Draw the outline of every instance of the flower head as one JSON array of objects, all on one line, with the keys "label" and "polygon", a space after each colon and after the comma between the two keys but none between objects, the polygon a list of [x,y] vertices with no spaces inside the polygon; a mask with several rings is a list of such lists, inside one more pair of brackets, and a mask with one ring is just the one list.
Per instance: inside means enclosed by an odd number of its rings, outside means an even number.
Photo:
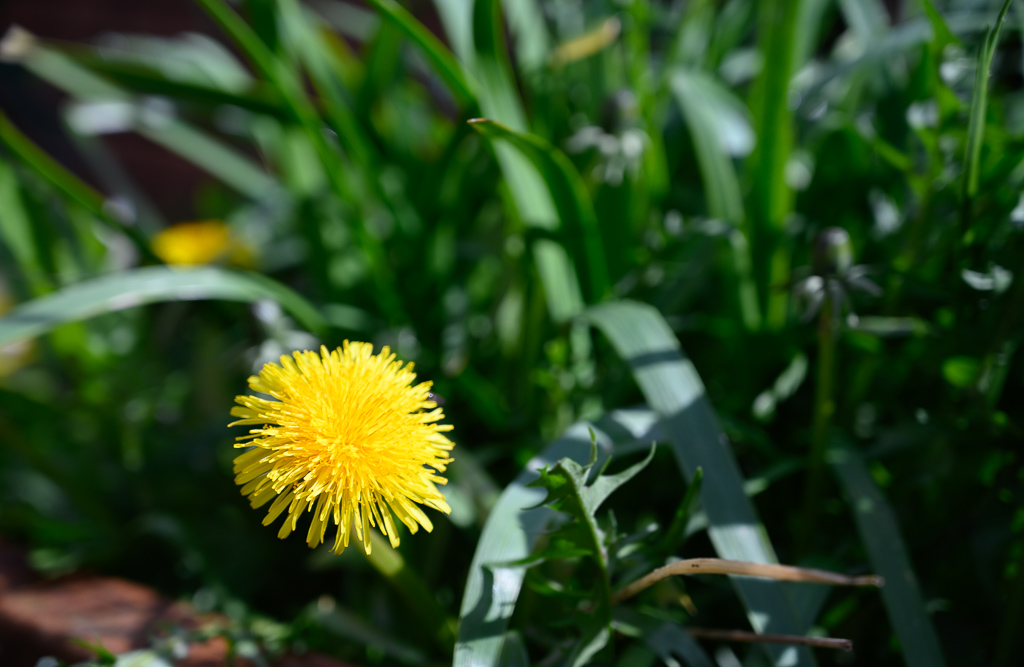
[{"label": "flower head", "polygon": [[248,435],[238,438],[235,447],[253,447],[234,459],[235,480],[255,508],[274,500],[263,522],[266,526],[287,512],[278,536],[283,538],[294,530],[303,511],[314,511],[306,539],[311,548],[322,542],[329,522],[338,526],[333,548],[338,554],[348,545],[353,534],[369,554],[371,526],[379,526],[394,547],[400,544],[392,513],[415,534],[420,526],[431,532],[433,524],[418,504],[449,513],[451,509],[435,485],[448,482],[438,474],[446,469],[453,443],[442,434],[453,427],[439,423],[444,413],[429,396],[431,382],[414,384],[413,364],[403,365],[387,347],[374,356],[371,344],[345,341],[343,349],[299,352],[280,358],[281,365],[270,363],[248,380],[250,389],[273,397],[238,396],[231,414],[241,419],[229,425],[255,425]]},{"label": "flower head", "polygon": [[253,264],[252,249],[232,234],[228,226],[224,222],[217,220],[204,220],[175,224],[163,230],[153,239],[152,248],[155,254],[166,263],[172,265],[199,265],[224,261],[238,266],[249,267]]}]

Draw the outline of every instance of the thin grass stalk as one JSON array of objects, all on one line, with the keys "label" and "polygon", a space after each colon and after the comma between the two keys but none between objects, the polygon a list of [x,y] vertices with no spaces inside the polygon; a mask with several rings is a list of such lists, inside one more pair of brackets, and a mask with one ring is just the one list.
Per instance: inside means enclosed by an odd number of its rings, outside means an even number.
[{"label": "thin grass stalk", "polygon": [[375,531],[371,531],[371,550],[366,556],[367,560],[407,602],[412,610],[430,631],[439,647],[446,653],[450,653],[454,650],[456,631],[455,621],[442,610],[429,588],[416,572],[410,568],[398,550],[394,549],[385,537]]},{"label": "thin grass stalk", "polygon": [[802,520],[798,537],[798,554],[809,555],[816,532],[825,473],[825,456],[832,419],[835,412],[834,385],[836,346],[836,319],[833,309],[833,296],[827,295],[821,307],[818,330],[818,345],[819,351],[811,446],[808,456],[807,473]]},{"label": "thin grass stalk", "polygon": [[843,650],[848,652],[852,650],[853,644],[852,640],[841,638],[817,637],[811,637],[795,635],[763,634],[739,630],[723,630],[687,627],[686,631],[695,638],[717,641],[752,643],[771,643]]},{"label": "thin grass stalk", "polygon": [[669,577],[705,574],[733,575],[764,578],[784,581],[852,586],[868,586],[881,587],[885,581],[877,575],[850,576],[824,570],[772,564],[755,563],[713,558],[698,558],[678,561],[657,569],[622,588],[611,597],[613,604],[620,603],[647,588]]}]

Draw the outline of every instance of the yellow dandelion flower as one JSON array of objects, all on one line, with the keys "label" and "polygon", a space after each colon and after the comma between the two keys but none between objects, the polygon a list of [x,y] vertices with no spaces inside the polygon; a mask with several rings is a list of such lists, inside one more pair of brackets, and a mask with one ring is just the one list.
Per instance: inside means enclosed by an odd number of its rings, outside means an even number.
[{"label": "yellow dandelion flower", "polygon": [[278,536],[283,539],[294,530],[303,511],[313,512],[306,540],[311,548],[321,543],[331,520],[337,527],[333,550],[339,554],[349,545],[353,532],[366,553],[370,553],[370,528],[377,525],[395,548],[400,542],[391,512],[415,534],[420,525],[429,532],[434,526],[419,504],[450,514],[450,508],[436,486],[448,482],[440,475],[451,461],[449,454],[454,445],[443,433],[453,428],[439,423],[444,413],[430,397],[431,382],[412,384],[416,377],[411,363],[403,366],[386,347],[375,356],[369,343],[345,341],[343,349],[299,352],[280,358],[281,365],[269,363],[248,380],[250,389],[273,397],[238,396],[231,414],[241,419],[229,425],[260,425],[238,439],[235,447],[253,447],[234,460],[235,480],[255,509],[273,500],[263,524],[267,526],[288,510]]},{"label": "yellow dandelion flower", "polygon": [[162,230],[153,240],[152,245],[154,253],[167,264],[182,265],[190,265],[207,264],[223,258],[233,249],[233,243],[227,225],[219,220],[200,221],[179,223]]}]

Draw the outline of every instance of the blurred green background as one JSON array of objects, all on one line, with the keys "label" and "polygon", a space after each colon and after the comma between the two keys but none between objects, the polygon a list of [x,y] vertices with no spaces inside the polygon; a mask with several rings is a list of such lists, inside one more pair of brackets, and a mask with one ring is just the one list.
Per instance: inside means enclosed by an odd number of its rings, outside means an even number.
[{"label": "blurred green background", "polygon": [[[50,578],[82,569],[128,577],[231,617],[234,640],[255,639],[266,655],[306,646],[362,664],[716,664],[1015,665],[1024,647],[1024,481],[1021,341],[1024,261],[1024,7],[996,0],[441,0],[345,2],[338,0],[198,0],[174,20],[67,42],[41,28],[7,28],[0,55],[0,536],[29,548],[33,567]],[[457,445],[446,493],[454,511],[429,533],[403,538],[396,562],[308,550],[301,539],[278,541],[232,484],[229,409],[248,375],[290,350],[339,345],[345,338],[388,345],[442,396]],[[492,566],[526,557],[552,525],[546,513],[521,514],[545,496],[523,486],[539,463],[588,456],[588,424],[617,472],[658,440],[654,461],[597,513],[607,553],[571,556],[528,569]],[[715,555],[886,576],[882,591],[706,578],[664,583],[615,613],[610,639],[587,658],[586,600],[598,594],[588,559],[601,558],[614,589],[669,559]],[[704,642],[699,646],[682,631],[687,625],[851,638],[853,653]],[[13,22],[19,2],[0,7]]]}]

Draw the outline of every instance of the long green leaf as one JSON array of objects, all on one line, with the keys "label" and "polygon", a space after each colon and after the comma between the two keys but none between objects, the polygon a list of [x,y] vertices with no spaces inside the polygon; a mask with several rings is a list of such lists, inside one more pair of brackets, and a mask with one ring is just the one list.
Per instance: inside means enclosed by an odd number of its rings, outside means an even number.
[{"label": "long green leaf", "polygon": [[449,42],[456,57],[467,67],[471,67],[475,60],[473,32],[473,12],[474,0],[434,0],[434,4],[437,10]]},{"label": "long green leaf", "polygon": [[[337,151],[328,143],[322,130],[322,122],[316,107],[307,95],[300,75],[268,49],[253,29],[223,0],[196,0],[233,40],[262,76],[272,84],[295,119],[302,127],[320,159],[333,189],[340,198],[347,201],[360,201],[359,193],[349,178],[349,171]],[[396,320],[405,320],[404,307],[380,244],[369,234],[362,215],[352,224],[361,249],[369,264],[383,308]]]},{"label": "long green leaf", "polygon": [[101,76],[90,71],[63,53],[29,37],[31,45],[18,54],[19,62],[35,75],[82,101],[89,102],[119,102],[127,105],[132,116],[127,127],[187,159],[242,193],[260,200],[281,190],[278,184],[262,167],[243,154],[174,116],[172,112],[135,105],[129,93]]},{"label": "long green leaf", "polygon": [[145,61],[136,61],[128,58],[112,59],[97,55],[94,50],[63,46],[60,50],[76,62],[92,71],[100,73],[118,85],[138,93],[156,95],[203,104],[212,107],[218,105],[229,105],[259,113],[279,117],[287,117],[287,111],[283,106],[276,92],[261,82],[254,81],[249,88],[243,92],[228,90],[214,85],[174,78]]},{"label": "long green leaf", "polygon": [[[498,0],[479,0],[472,7],[472,30],[473,48],[471,67],[478,85],[477,96],[482,114],[489,119],[499,122],[518,133],[527,131],[526,116],[519,98],[508,55]],[[518,217],[526,226],[551,231],[558,227],[558,214],[550,192],[537,169],[522,153],[508,145],[497,145],[495,153],[509,190]],[[583,305],[579,282],[571,260],[564,247],[548,239],[542,239],[534,243],[533,254],[544,287],[550,313],[555,321],[562,322],[580,313]],[[451,17],[463,16],[466,8],[453,2],[450,12]]]},{"label": "long green leaf", "polygon": [[521,561],[531,553],[551,515],[550,509],[536,506],[546,498],[544,490],[526,485],[538,478],[538,470],[567,457],[586,465],[591,453],[590,429],[593,429],[602,456],[607,456],[614,447],[617,453],[628,453],[640,447],[649,447],[651,441],[659,439],[651,413],[645,410],[612,412],[594,426],[579,422],[527,464],[526,468],[502,493],[490,514],[478,542],[470,568],[460,610],[460,622],[454,660],[454,667],[479,667],[500,664],[507,626],[515,607],[525,574],[525,567],[492,567],[493,564]]},{"label": "long green leaf", "polygon": [[793,112],[789,104],[790,82],[795,69],[796,26],[800,18],[801,0],[763,0],[759,5],[758,29],[761,54],[767,65],[752,90],[750,103],[757,135],[757,146],[751,160],[751,216],[753,220],[751,243],[757,253],[754,257],[754,268],[758,283],[766,293],[762,294],[767,325],[774,330],[782,329],[787,315],[787,291],[774,288],[788,281],[790,263],[788,241],[784,230],[793,202],[793,195],[785,179],[785,169],[793,148],[794,134]]},{"label": "long green leaf", "polygon": [[370,139],[358,124],[349,101],[342,96],[342,78],[338,76],[339,64],[334,60],[332,51],[323,33],[297,2],[288,1],[278,3],[278,8],[283,40],[296,49],[298,57],[307,71],[318,94],[323,99],[323,111],[327,120],[338,135],[339,143],[352,160],[364,170],[372,173],[377,170],[378,154]]},{"label": "long green leaf", "polygon": [[551,37],[548,30],[543,11],[538,0],[515,0],[504,4],[504,12],[509,24],[510,30],[515,46],[514,50],[519,70],[528,73],[538,70],[546,64],[551,44]]},{"label": "long green leaf", "polygon": [[465,102],[471,102],[474,98],[472,90],[473,86],[468,80],[457,60],[438,38],[421,24],[415,17],[394,0],[369,0],[369,3],[398,25],[401,29],[423,52],[439,74],[455,95]]},{"label": "long green leaf", "polygon": [[17,306],[0,319],[0,346],[45,334],[61,325],[91,318],[107,313],[157,302],[199,300],[220,300],[252,302],[264,299],[274,299],[301,324],[314,334],[322,334],[327,325],[314,306],[289,288],[261,274],[234,271],[213,267],[178,269],[167,267],[146,267],[113,274],[71,285],[51,294]]},{"label": "long green leaf", "polygon": [[1004,0],[994,26],[986,28],[984,39],[979,51],[975,74],[974,87],[971,103],[967,145],[964,160],[964,171],[963,192],[964,210],[963,225],[968,223],[970,200],[977,194],[979,179],[979,164],[984,135],[988,96],[988,86],[991,65],[1001,29],[1012,0]]},{"label": "long green leaf", "polygon": [[938,636],[927,613],[906,547],[903,541],[895,513],[874,481],[861,455],[846,442],[832,447],[827,454],[828,460],[842,487],[871,561],[873,571],[884,577],[885,585],[881,591],[887,611],[908,665],[912,667],[941,667],[945,664]]},{"label": "long green leaf", "polygon": [[[680,467],[687,480],[692,480],[698,466],[704,470],[702,498],[709,521],[709,535],[717,553],[723,558],[762,563],[777,563],[777,558],[753,506],[743,489],[743,478],[693,363],[686,357],[675,336],[659,312],[651,306],[637,302],[617,301],[590,308],[585,315],[609,340],[622,358],[630,365],[635,379],[650,406],[659,416]],[[744,603],[750,623],[757,632],[801,634],[807,629],[798,624],[785,590],[778,582],[733,577],[733,583]],[[813,664],[813,657],[807,649],[769,647],[777,664]]]},{"label": "long green leaf", "polygon": [[752,133],[742,105],[708,74],[694,70],[678,70],[670,79],[670,86],[690,131],[703,181],[708,211],[714,217],[738,225],[744,222],[744,213],[739,181],[728,150],[729,134],[739,135],[735,141],[753,144]]},{"label": "long green leaf", "polygon": [[33,231],[32,224],[23,201],[17,174],[12,166],[0,157],[0,239],[14,258],[16,267],[23,272],[34,291],[44,291],[47,287],[42,249]]},{"label": "long green leaf", "polygon": [[104,197],[54,160],[26,137],[12,124],[4,113],[0,110],[0,144],[38,173],[60,192],[106,224],[127,236],[134,244],[144,258],[156,262],[160,261],[152,252],[147,241],[136,228],[129,227],[110,213],[104,205],[106,201]]},{"label": "long green leaf", "polygon": [[590,196],[579,173],[566,155],[546,141],[532,134],[515,131],[497,122],[486,119],[469,120],[472,127],[486,137],[506,141],[527,157],[541,174],[548,187],[562,223],[563,230],[569,234],[582,236],[591,290],[591,299],[596,302],[607,296],[610,290],[606,257],[597,219]]}]

